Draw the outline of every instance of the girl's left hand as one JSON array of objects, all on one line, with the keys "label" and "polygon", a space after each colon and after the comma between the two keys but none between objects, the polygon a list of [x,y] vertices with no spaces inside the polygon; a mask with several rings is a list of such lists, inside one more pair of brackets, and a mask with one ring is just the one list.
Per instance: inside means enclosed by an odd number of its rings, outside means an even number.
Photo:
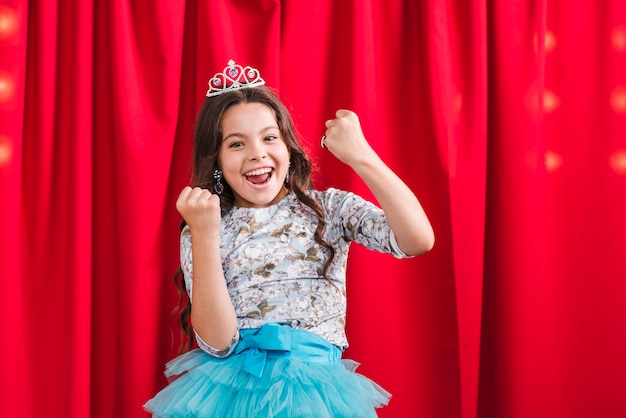
[{"label": "girl's left hand", "polygon": [[370,157],[374,152],[364,136],[357,114],[349,110],[340,109],[336,113],[336,118],[325,121],[326,130],[324,144],[333,155],[346,164],[353,167],[360,162]]}]

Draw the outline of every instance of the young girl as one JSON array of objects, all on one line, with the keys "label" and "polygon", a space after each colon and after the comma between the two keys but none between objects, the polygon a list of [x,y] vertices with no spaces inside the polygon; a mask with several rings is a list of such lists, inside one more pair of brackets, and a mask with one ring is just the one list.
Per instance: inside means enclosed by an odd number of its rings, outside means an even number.
[{"label": "young girl", "polygon": [[311,162],[298,143],[290,114],[253,67],[242,67],[231,60],[226,68],[211,79],[207,96],[196,121],[193,164],[192,187],[183,188],[176,205],[186,224],[181,233],[181,267],[190,301],[182,317],[191,321],[193,331],[187,327],[187,334],[195,337],[199,347],[176,358],[167,365],[166,376],[175,379],[144,406],[157,417],[376,417],[375,408],[386,405],[391,395],[369,379],[354,372],[354,362],[340,359],[348,344],[344,330],[346,311],[346,263],[351,241],[402,259],[430,251],[435,239],[429,222],[416,196],[380,159],[364,138],[357,115],[347,110],[337,110],[335,118],[327,121],[321,145],[354,170],[372,191],[382,209],[350,192],[331,189],[317,192],[311,183]]}]

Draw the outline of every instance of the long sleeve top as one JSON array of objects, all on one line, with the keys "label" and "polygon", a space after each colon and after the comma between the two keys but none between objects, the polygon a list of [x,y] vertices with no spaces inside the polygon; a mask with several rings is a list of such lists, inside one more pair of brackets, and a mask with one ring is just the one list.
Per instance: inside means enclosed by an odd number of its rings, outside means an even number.
[{"label": "long sleeve top", "polygon": [[[223,270],[240,329],[255,328],[270,322],[281,323],[316,333],[343,350],[349,346],[345,333],[346,313],[346,268],[349,247],[352,241],[375,251],[391,254],[398,258],[407,257],[398,246],[382,209],[355,194],[331,188],[325,191],[312,190],[307,192],[321,204],[327,222],[322,238],[335,249],[335,256],[325,278],[321,275],[324,264],[330,255],[329,251],[315,242],[313,237],[318,222],[313,212],[291,193],[274,205],[261,208],[234,207],[221,218],[220,245]],[[181,233],[181,263],[187,291],[193,304],[193,274],[190,230],[186,226]],[[228,355],[237,343],[236,337],[228,350],[217,351],[196,335],[199,347],[210,354],[218,356]]]}]

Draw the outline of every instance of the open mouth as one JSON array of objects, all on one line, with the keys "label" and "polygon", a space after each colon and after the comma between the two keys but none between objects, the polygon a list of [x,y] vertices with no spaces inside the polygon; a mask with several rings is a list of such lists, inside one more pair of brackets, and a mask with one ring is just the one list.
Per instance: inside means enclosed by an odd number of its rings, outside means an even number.
[{"label": "open mouth", "polygon": [[267,167],[265,168],[261,168],[250,171],[244,174],[246,180],[256,185],[260,185],[265,183],[269,181],[272,176],[273,170],[272,168]]}]

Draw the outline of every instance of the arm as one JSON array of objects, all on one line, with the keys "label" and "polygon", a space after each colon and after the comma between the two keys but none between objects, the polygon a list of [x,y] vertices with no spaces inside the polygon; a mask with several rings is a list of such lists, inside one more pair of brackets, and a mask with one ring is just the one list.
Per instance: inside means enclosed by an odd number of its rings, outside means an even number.
[{"label": "arm", "polygon": [[176,207],[185,220],[190,229],[192,242],[193,286],[193,294],[191,308],[191,322],[195,331],[201,339],[209,345],[219,350],[227,348],[232,341],[237,332],[238,327],[235,312],[227,288],[222,268],[219,241],[220,221],[221,221],[219,197],[204,189],[185,187],[177,200]]},{"label": "arm", "polygon": [[408,187],[380,158],[368,143],[363,134],[358,117],[355,113],[347,110],[338,110],[335,118],[326,122],[326,137],[325,144],[331,153],[354,170],[368,186],[378,201],[385,214],[399,246],[408,255],[419,255],[428,251],[434,246],[434,233],[429,221],[418,199]]}]

